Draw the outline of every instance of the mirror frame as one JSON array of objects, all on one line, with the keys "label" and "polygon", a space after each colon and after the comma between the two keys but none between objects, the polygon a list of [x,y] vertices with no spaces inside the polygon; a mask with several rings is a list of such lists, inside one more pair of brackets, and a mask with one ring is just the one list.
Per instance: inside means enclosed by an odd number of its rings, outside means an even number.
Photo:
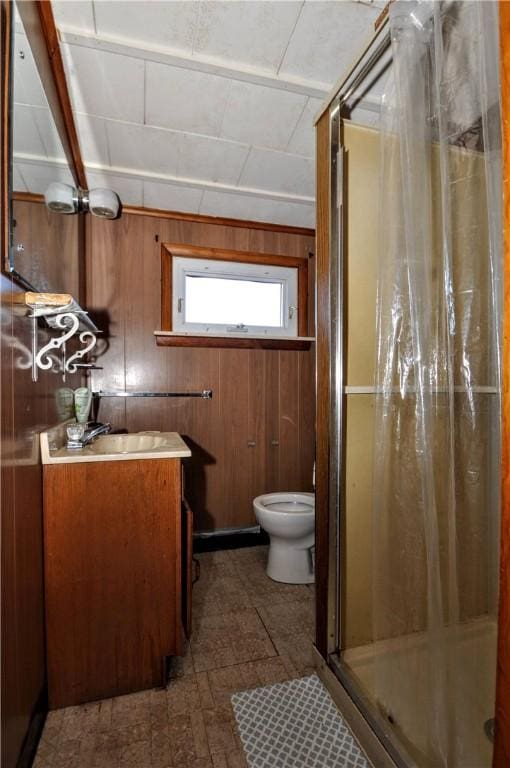
[{"label": "mirror frame", "polygon": [[1,70],[2,74],[0,86],[1,90],[1,147],[0,170],[0,197],[1,245],[1,265],[9,274],[10,251],[11,207],[10,203],[11,171],[10,153],[12,124],[10,106],[11,87],[12,37],[12,7],[8,0],[1,0],[0,11],[0,38]]},{"label": "mirror frame", "polygon": [[[17,6],[42,84],[64,151],[66,159],[76,187],[87,189],[87,181],[69,94],[56,26],[50,2],[43,0],[24,0]],[[12,146],[13,52],[14,25],[13,0],[1,0],[1,58],[2,70],[1,93],[2,110],[1,165],[2,271],[24,287],[34,289],[15,269],[12,250]],[[43,196],[23,192],[19,199],[41,201]]]}]

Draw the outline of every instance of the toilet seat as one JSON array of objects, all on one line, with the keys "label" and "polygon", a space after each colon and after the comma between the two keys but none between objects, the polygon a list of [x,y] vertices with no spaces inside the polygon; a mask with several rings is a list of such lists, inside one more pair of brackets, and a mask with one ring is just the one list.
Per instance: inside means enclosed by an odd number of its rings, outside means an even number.
[{"label": "toilet seat", "polygon": [[314,494],[310,493],[274,493],[261,496],[255,500],[263,507],[272,511],[282,513],[314,513]]}]

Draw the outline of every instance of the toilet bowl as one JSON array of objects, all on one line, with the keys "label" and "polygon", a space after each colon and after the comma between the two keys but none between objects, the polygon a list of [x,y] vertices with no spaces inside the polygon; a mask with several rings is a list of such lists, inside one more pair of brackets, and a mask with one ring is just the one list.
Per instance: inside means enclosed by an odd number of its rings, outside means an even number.
[{"label": "toilet bowl", "polygon": [[315,509],[315,498],[313,493],[272,493],[259,496],[253,500],[254,513],[259,524],[268,534],[270,538],[268,559],[266,573],[272,579],[279,582],[294,584],[306,584],[314,582]]}]

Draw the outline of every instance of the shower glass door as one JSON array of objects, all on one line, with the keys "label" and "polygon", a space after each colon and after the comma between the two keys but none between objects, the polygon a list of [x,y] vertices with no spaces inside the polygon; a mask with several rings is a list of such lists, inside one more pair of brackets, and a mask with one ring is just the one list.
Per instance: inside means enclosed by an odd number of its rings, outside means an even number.
[{"label": "shower glass door", "polygon": [[342,327],[332,347],[333,405],[339,415],[334,421],[340,435],[338,497],[337,652],[332,661],[339,676],[383,736],[399,764],[451,768],[490,768],[492,757],[491,729],[495,699],[500,461],[501,166],[497,3],[397,2],[391,6],[389,23],[393,64],[385,92],[379,131],[343,123],[333,138],[343,150],[344,191],[338,209],[340,267],[331,284],[342,300],[331,299]]}]

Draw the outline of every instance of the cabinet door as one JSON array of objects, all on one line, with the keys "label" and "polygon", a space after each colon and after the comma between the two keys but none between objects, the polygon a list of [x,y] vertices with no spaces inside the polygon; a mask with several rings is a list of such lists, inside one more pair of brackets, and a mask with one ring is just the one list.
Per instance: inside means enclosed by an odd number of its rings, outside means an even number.
[{"label": "cabinet door", "polygon": [[278,491],[313,491],[313,466],[315,455],[315,370],[314,351],[310,351],[290,352],[283,351],[279,352],[278,421],[279,428],[278,465]]},{"label": "cabinet door", "polygon": [[181,654],[181,462],[177,459],[162,459],[47,465],[44,471],[44,524],[48,689],[51,708],[63,707],[161,685],[164,656]]},{"label": "cabinet door", "polygon": [[315,350],[296,352],[299,362],[299,395],[298,399],[299,415],[300,474],[298,489],[304,491],[313,491],[313,467],[315,459],[315,425],[316,417],[315,394]]},{"label": "cabinet door", "polygon": [[257,363],[252,356],[252,350],[236,349],[222,349],[220,354],[221,400],[221,436],[222,444],[220,456],[223,479],[221,505],[221,519],[215,521],[218,528],[241,527],[253,525],[255,521],[252,502],[254,490],[253,475],[258,462],[258,452],[262,448],[257,430],[252,434],[254,427],[254,412],[250,405],[250,395],[257,381],[256,369]]},{"label": "cabinet door", "polygon": [[299,355],[293,351],[280,351],[279,356],[280,364],[279,387],[279,464],[278,491],[295,491],[301,489],[300,464],[301,453],[299,427]]},{"label": "cabinet door", "polygon": [[248,434],[250,446],[248,465],[246,469],[248,476],[248,484],[249,524],[256,525],[256,520],[253,510],[253,499],[259,495],[266,492],[266,457],[267,453],[266,424],[267,403],[266,394],[267,362],[267,352],[263,350],[249,350],[249,411]]},{"label": "cabinet door", "polygon": [[280,451],[280,397],[279,393],[280,385],[280,364],[279,359],[280,351],[266,351],[265,390],[265,485],[264,492],[270,493],[280,490],[279,477]]}]

